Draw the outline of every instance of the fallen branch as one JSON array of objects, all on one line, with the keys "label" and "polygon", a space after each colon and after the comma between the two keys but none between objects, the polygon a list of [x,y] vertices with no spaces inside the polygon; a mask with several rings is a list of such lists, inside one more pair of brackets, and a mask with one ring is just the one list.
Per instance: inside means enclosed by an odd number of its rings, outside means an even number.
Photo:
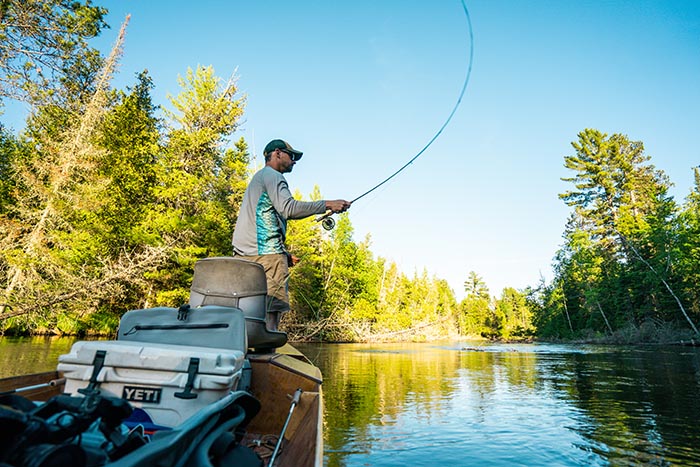
[{"label": "fallen branch", "polygon": [[681,301],[671,288],[664,278],[660,276],[650,263],[645,260],[637,250],[619,231],[618,234],[622,240],[634,253],[640,261],[644,264],[656,275],[666,288],[675,300],[679,307],[683,315],[692,328],[696,335],[700,336],[700,333],[695,325],[687,313],[683,306]]}]

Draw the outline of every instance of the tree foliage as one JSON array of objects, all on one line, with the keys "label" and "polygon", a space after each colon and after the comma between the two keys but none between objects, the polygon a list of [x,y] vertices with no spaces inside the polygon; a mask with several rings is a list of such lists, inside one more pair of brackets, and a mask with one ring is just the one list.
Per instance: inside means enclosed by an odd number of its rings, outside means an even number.
[{"label": "tree foliage", "polygon": [[0,5],[0,98],[13,98],[35,103],[44,102],[48,99],[58,99],[64,103],[89,91],[102,60],[98,52],[86,44],[89,39],[97,36],[107,26],[104,20],[107,10],[102,7],[93,6],[89,0],[81,2],[72,0],[1,0]]},{"label": "tree foliage", "polygon": [[[233,139],[243,115],[247,97],[239,95],[235,76],[222,81],[210,66],[187,69],[167,109],[152,104],[153,83],[146,72],[136,75],[133,86],[114,90],[109,82],[120,58],[126,23],[122,26],[111,54],[103,59],[86,41],[103,31],[105,10],[86,2],[0,0],[0,98],[21,98],[32,107],[24,131],[17,135],[0,126],[0,332],[110,332],[125,309],[186,303],[194,261],[204,257],[229,255],[233,227],[251,170],[247,143],[243,138]],[[394,263],[372,254],[370,236],[356,242],[350,216],[340,214],[335,231],[326,232],[311,218],[290,223],[288,234],[289,251],[303,260],[290,272],[290,297],[293,311],[282,322],[293,337],[324,340],[425,339],[459,335],[510,339],[610,335],[629,329],[642,333],[663,323],[675,323],[697,334],[700,300],[700,171],[695,169],[696,185],[681,206],[669,195],[670,180],[652,165],[642,142],[588,128],[580,133],[563,163],[572,175],[563,179],[571,185],[560,197],[572,210],[564,228],[563,245],[554,258],[554,281],[520,291],[507,287],[493,298],[481,277],[472,270],[464,281],[465,298],[458,304],[447,282],[420,270],[408,276]],[[321,199],[320,189],[315,187],[310,199]]]},{"label": "tree foliage", "polygon": [[690,272],[698,263],[693,258],[693,209],[696,195],[691,194],[682,212],[668,192],[671,185],[666,175],[649,163],[651,158],[644,151],[643,143],[629,140],[624,134],[609,135],[587,128],[572,145],[576,153],[565,157],[565,166],[575,174],[562,180],[573,183],[573,188],[561,194],[560,198],[573,208],[564,233],[564,244],[555,259],[555,279],[550,287],[542,287],[536,307],[538,314],[535,321],[542,324],[541,334],[558,336],[567,335],[613,334],[630,329],[647,329],[661,323],[673,322],[688,326],[697,334],[695,323],[699,316],[695,289],[699,285]]},{"label": "tree foliage", "polygon": [[[146,72],[137,74],[134,85],[126,90],[110,89],[110,79],[121,52],[124,27],[110,56],[98,62],[105,64],[98,75],[84,68],[81,75],[53,75],[52,99],[28,99],[33,108],[21,137],[1,131],[0,238],[0,327],[6,332],[54,332],[67,333],[110,332],[126,309],[164,305],[175,306],[187,301],[193,264],[200,257],[229,255],[231,235],[250,171],[247,143],[241,138],[231,141],[243,114],[246,96],[239,96],[235,79],[220,80],[210,66],[190,69],[179,79],[180,93],[170,97],[170,109],[160,109],[151,102],[153,83]],[[288,328],[307,338],[361,340],[373,336],[424,338],[430,333],[448,335],[456,320],[456,303],[447,282],[421,273],[408,278],[392,263],[372,255],[369,238],[355,243],[349,216],[341,215],[336,230],[326,234],[312,218],[291,223],[288,238],[291,251],[303,260],[291,273],[291,299],[294,311],[286,321]],[[102,10],[85,5],[56,2],[19,4],[4,2],[5,20],[21,12],[36,14],[35,21],[85,20],[59,32],[67,42],[64,50],[90,52],[83,40],[101,29]],[[5,88],[26,91],[48,85],[44,75],[29,73]],[[68,64],[57,51],[51,55],[57,70]],[[71,84],[88,83],[79,94]],[[318,187],[311,198],[321,199]]]},{"label": "tree foliage", "polygon": [[242,139],[230,147],[226,143],[242,114],[243,98],[238,98],[234,80],[223,86],[211,68],[198,67],[181,80],[182,94],[174,99],[170,122],[158,118],[150,94],[153,84],[145,72],[137,76],[135,86],[125,92],[110,89],[109,81],[119,56],[124,33],[123,27],[116,45],[94,82],[89,100],[65,90],[62,98],[71,103],[63,108],[57,101],[36,103],[23,137],[15,138],[3,133],[0,169],[9,176],[0,187],[6,195],[0,205],[0,279],[3,286],[0,302],[0,324],[11,331],[80,333],[109,331],[126,309],[162,304],[175,305],[187,300],[192,264],[197,257],[225,252],[247,171],[247,146]]},{"label": "tree foliage", "polygon": [[[453,292],[445,281],[430,277],[425,273],[410,278],[400,272],[396,264],[374,257],[371,251],[369,237],[358,243],[353,238],[353,230],[348,214],[342,214],[332,232],[326,234],[312,218],[290,223],[288,237],[290,251],[302,261],[291,270],[290,297],[293,310],[282,324],[296,338],[342,341],[362,341],[374,339],[405,339],[422,340],[433,334],[448,335],[455,332],[456,306]],[[322,199],[317,186],[310,199]]]}]

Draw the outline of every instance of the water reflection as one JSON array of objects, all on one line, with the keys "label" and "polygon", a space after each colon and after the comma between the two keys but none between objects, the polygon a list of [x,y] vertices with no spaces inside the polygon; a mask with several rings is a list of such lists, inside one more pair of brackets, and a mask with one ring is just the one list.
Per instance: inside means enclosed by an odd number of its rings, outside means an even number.
[{"label": "water reflection", "polygon": [[[465,344],[297,345],[324,373],[326,466],[432,466],[437,465],[522,466],[634,465],[681,466],[700,465],[700,397],[700,348],[635,348],[538,345],[483,345]],[[55,369],[59,354],[67,353],[75,338],[0,338],[0,377]]]},{"label": "water reflection", "polygon": [[432,345],[395,344],[389,345],[319,345],[299,346],[323,370],[326,419],[326,465],[333,466],[428,465],[696,465],[700,464],[700,432],[695,425],[700,417],[700,359],[698,349],[659,349],[557,346],[541,345],[504,346]]},{"label": "water reflection", "polygon": [[560,382],[561,392],[591,418],[591,422],[580,430],[592,449],[617,465],[637,465],[641,463],[648,465],[696,465],[700,459],[697,449],[700,444],[700,434],[696,427],[700,409],[697,399],[698,389],[698,352],[654,351],[637,349],[620,352],[602,352],[577,356],[563,362],[554,362],[542,371],[547,373],[564,372],[572,375],[572,380]]},{"label": "water reflection", "polygon": [[40,336],[38,337],[0,337],[0,378],[10,376],[55,370],[57,365],[59,355],[69,352],[71,346],[77,339],[72,337]]}]

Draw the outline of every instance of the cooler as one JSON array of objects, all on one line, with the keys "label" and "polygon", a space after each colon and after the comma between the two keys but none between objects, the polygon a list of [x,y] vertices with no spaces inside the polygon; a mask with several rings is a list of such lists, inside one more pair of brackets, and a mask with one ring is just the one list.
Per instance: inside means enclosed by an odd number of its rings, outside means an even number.
[{"label": "cooler", "polygon": [[128,400],[133,406],[142,408],[151,418],[155,424],[173,427],[179,424],[207,405],[220,399],[236,388],[240,379],[245,358],[243,352],[236,350],[148,343],[133,341],[78,341],[72,347],[70,353],[59,357],[58,371],[62,372],[66,380],[65,392],[75,395],[79,393],[86,394],[93,390]]}]

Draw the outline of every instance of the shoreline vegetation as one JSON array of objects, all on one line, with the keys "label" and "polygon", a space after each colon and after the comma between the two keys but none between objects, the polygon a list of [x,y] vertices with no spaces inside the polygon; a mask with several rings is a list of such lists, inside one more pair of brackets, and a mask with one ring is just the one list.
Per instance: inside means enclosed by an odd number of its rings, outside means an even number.
[{"label": "shoreline vegetation", "polygon": [[[87,2],[44,1],[39,12],[31,2],[5,1],[2,31],[7,32],[0,64],[0,105],[8,99],[21,100],[30,110],[24,129],[15,133],[0,122],[0,335],[113,335],[124,311],[187,303],[194,264],[200,258],[230,255],[231,236],[245,188],[253,169],[247,140],[235,134],[244,117],[246,97],[239,93],[235,74],[224,80],[209,66],[189,67],[179,79],[180,90],[164,108],[152,103],[154,83],[146,70],[137,74],[124,90],[110,84],[122,53],[128,18],[122,26],[112,52],[106,58],[88,44],[106,28],[106,9]],[[492,294],[476,271],[469,272],[464,283],[465,298],[458,301],[449,283],[425,270],[407,274],[392,262],[371,252],[371,236],[356,241],[349,214],[341,214],[333,231],[327,233],[311,218],[290,223],[287,240],[290,252],[303,260],[291,270],[289,286],[292,311],[281,321],[291,340],[346,342],[443,339],[461,335],[501,341],[530,340],[625,343],[696,342],[700,337],[700,170],[694,167],[695,186],[681,203],[668,194],[672,181],[652,164],[642,142],[588,128],[581,131],[563,159],[569,189],[558,196],[571,210],[563,234],[563,243],[553,258],[554,279],[519,290],[509,287]],[[307,198],[323,199],[319,186]]]},{"label": "shoreline vegetation", "polygon": [[[488,338],[478,335],[443,335],[440,329],[433,329],[429,326],[421,326],[420,331],[415,329],[407,329],[379,335],[370,334],[361,339],[353,340],[323,340],[318,338],[318,331],[327,325],[312,323],[304,325],[286,326],[282,322],[281,329],[289,334],[291,343],[326,343],[339,344],[362,343],[410,343],[453,342],[475,342],[509,344],[534,344],[538,343],[557,344],[565,344],[626,346],[630,345],[675,346],[700,347],[700,339],[689,330],[680,328],[674,324],[662,324],[646,323],[640,327],[630,326],[619,330],[610,335],[591,332],[587,335],[568,338],[548,338],[526,337],[505,339],[499,338]],[[114,338],[116,333],[87,333],[81,334],[64,334],[48,333],[0,334],[0,337],[65,337],[88,338]],[[480,346],[462,348],[462,350],[482,351]],[[330,325],[330,327],[342,327],[342,325]]]}]

